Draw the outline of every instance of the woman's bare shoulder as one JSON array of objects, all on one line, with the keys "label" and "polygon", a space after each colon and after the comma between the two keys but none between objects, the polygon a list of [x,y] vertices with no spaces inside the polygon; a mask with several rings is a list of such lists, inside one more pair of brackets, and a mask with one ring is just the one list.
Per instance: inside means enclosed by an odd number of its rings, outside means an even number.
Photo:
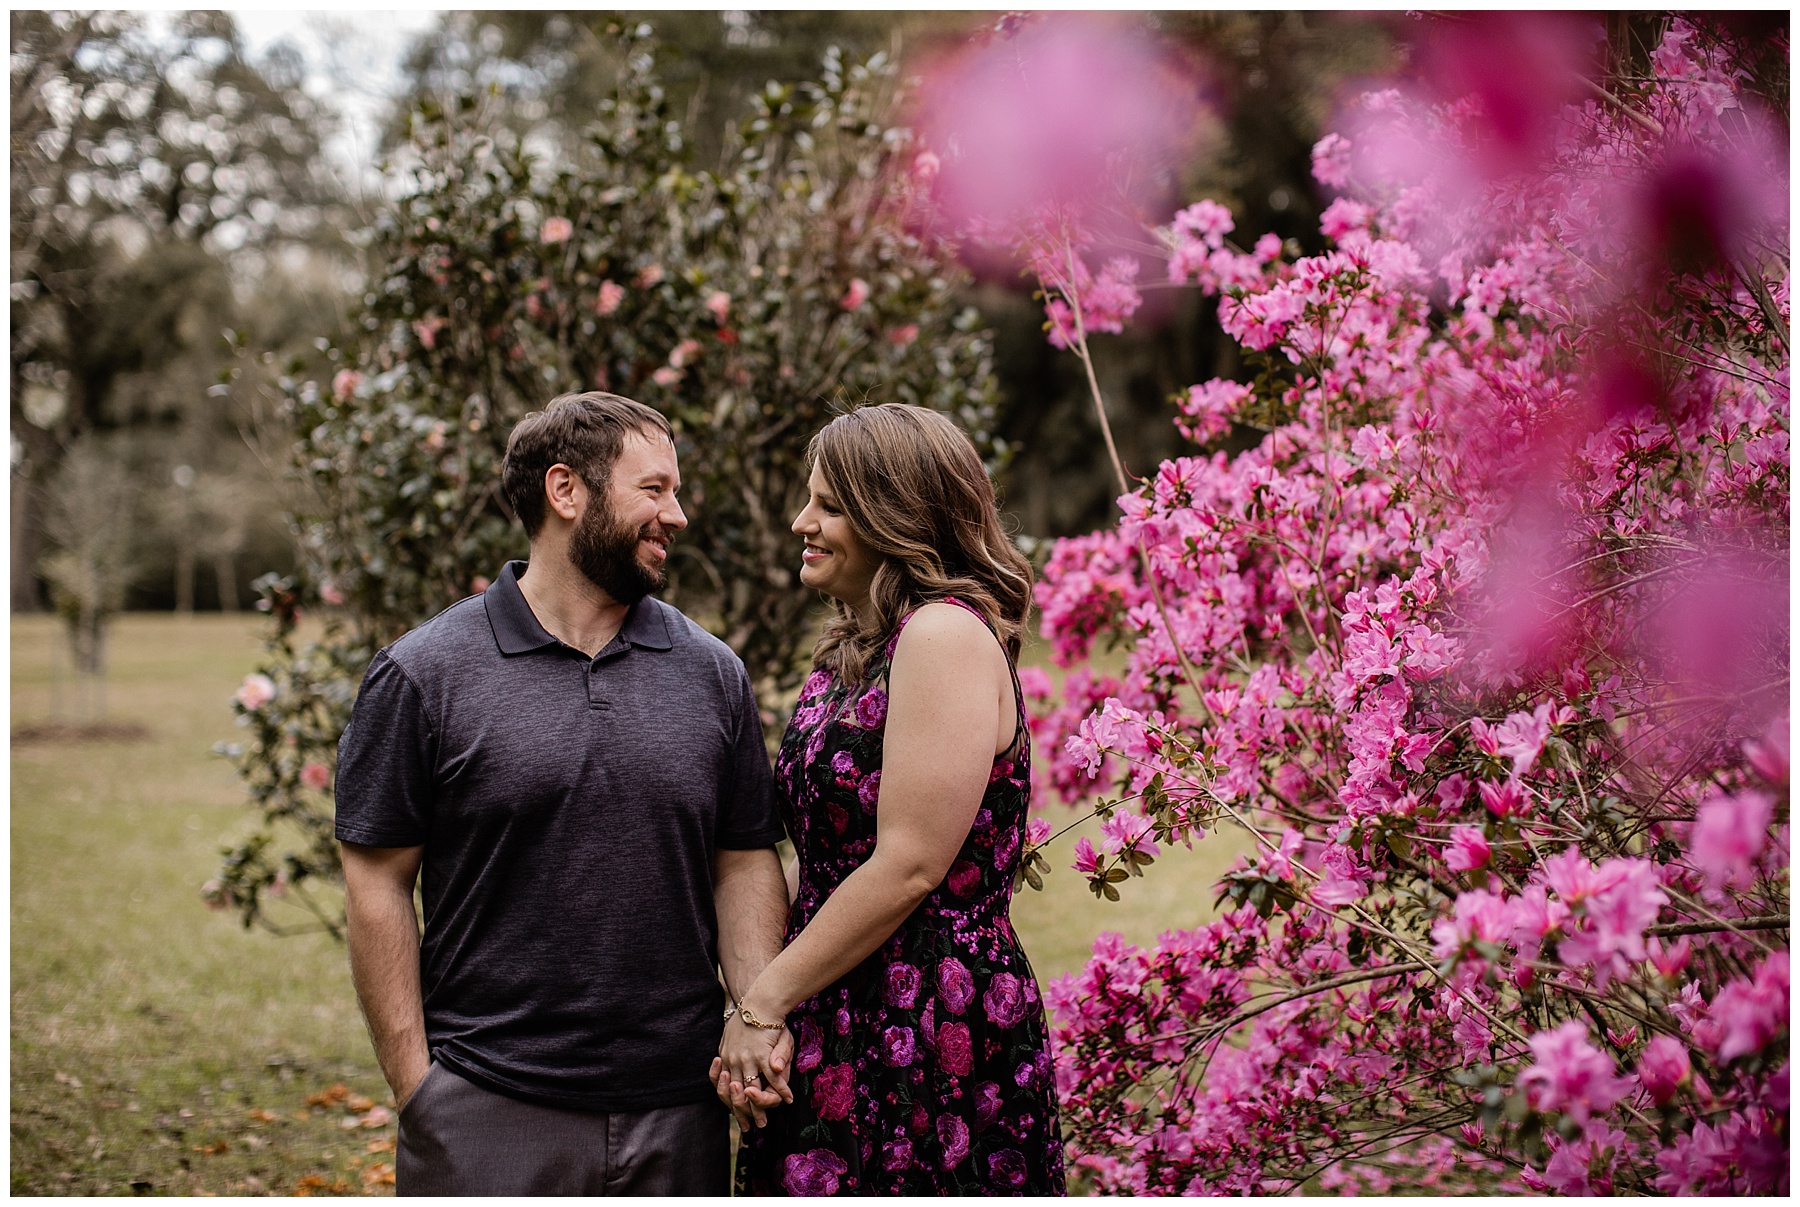
[{"label": "woman's bare shoulder", "polygon": [[984,622],[968,609],[951,603],[933,602],[922,605],[908,621],[895,648],[895,662],[959,665],[967,669],[971,659],[1003,658],[998,642]]}]

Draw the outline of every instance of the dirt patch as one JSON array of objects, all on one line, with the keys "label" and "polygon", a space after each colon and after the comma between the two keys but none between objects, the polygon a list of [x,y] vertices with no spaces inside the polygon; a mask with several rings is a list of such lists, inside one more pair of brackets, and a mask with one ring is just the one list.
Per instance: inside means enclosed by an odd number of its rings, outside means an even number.
[{"label": "dirt patch", "polygon": [[147,726],[134,722],[96,722],[83,724],[49,723],[24,726],[12,730],[11,739],[15,745],[93,742],[132,742],[150,740],[151,733]]}]

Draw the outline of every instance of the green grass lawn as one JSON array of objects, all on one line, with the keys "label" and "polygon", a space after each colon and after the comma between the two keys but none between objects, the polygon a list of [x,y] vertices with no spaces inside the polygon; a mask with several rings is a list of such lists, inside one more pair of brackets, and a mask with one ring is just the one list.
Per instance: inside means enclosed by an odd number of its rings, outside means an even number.
[{"label": "green grass lawn", "polygon": [[[12,748],[11,987],[12,1190],[16,1194],[276,1194],[390,1192],[393,1126],[346,1129],[357,1096],[390,1105],[355,1005],[342,948],[324,935],[272,938],[202,906],[198,889],[214,872],[220,850],[251,827],[232,768],[210,748],[235,734],[228,698],[259,655],[258,617],[132,615],[118,621],[111,636],[107,720],[144,729],[141,739],[15,741]],[[1046,892],[1024,892],[1014,905],[1015,923],[1042,981],[1081,966],[1097,934],[1112,929],[1139,943],[1212,917],[1210,884],[1243,845],[1227,835],[1163,855],[1145,878],[1127,882],[1120,903],[1096,900],[1072,869],[1073,833],[1054,843]],[[11,628],[13,731],[67,718],[71,685],[60,631],[49,617],[20,617]],[[1071,815],[1054,804],[1047,815],[1060,826]]]}]

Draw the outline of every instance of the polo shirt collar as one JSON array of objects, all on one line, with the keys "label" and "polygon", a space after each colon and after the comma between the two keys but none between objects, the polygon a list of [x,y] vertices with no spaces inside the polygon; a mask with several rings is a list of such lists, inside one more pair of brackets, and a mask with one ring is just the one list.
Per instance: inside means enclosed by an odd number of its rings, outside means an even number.
[{"label": "polo shirt collar", "polygon": [[[558,640],[544,629],[526,601],[518,584],[518,576],[526,570],[528,563],[522,559],[508,562],[483,596],[484,607],[497,643],[502,653],[509,656],[559,644]],[[616,639],[650,650],[669,650],[673,645],[663,605],[648,596],[631,607]]]}]

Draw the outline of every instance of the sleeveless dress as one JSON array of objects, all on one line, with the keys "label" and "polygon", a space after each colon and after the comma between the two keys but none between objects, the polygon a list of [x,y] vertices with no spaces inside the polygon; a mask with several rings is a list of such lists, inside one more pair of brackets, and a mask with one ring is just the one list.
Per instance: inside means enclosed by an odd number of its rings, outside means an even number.
[{"label": "sleeveless dress", "polygon": [[[1064,1163],[1046,1021],[1038,985],[1009,921],[1009,904],[1026,826],[1030,790],[1029,745],[1015,667],[1014,691],[1020,714],[1012,748],[996,759],[974,823],[946,877],[883,945],[845,976],[793,1009],[787,1017],[796,1045],[790,1083],[795,1101],[768,1111],[768,1126],[745,1134],[736,1164],[738,1194],[1064,1194]],[[799,856],[799,892],[790,915],[786,939],[791,942],[840,883],[874,852],[890,662],[908,614],[860,683],[847,685],[818,670],[804,684],[775,766],[777,801]]]}]

